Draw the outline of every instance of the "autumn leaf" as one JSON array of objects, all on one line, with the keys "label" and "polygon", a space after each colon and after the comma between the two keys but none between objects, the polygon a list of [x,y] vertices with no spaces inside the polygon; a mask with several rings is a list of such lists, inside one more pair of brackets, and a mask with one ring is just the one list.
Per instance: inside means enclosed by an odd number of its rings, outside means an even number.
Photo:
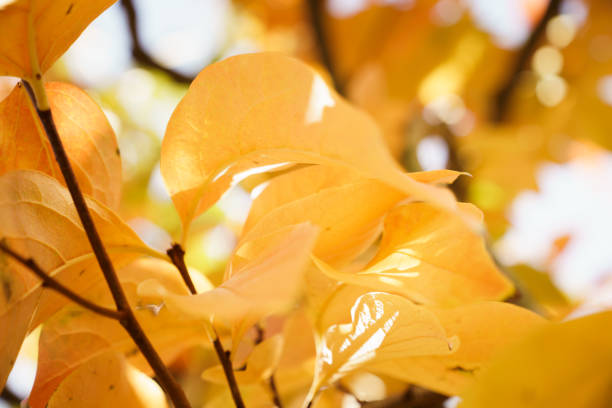
[{"label": "autumn leaf", "polygon": [[22,78],[34,78],[32,55],[37,61],[42,73],[46,72],[53,64],[69,47],[92,21],[116,0],[13,0],[0,6],[0,38],[6,39],[0,43],[0,75],[14,76]]},{"label": "autumn leaf", "polygon": [[576,407],[603,408],[608,407],[612,398],[612,345],[610,341],[612,334],[612,312],[608,311],[560,323],[554,323],[533,332],[514,345],[503,351],[490,365],[477,381],[460,395],[462,399],[461,408],[497,407],[501,408],[512,407],[534,408],[539,407]]},{"label": "autumn leaf", "polygon": [[254,259],[244,264],[242,268],[230,274],[228,279],[215,289],[191,296],[179,295],[153,279],[143,282],[138,289],[139,295],[155,299],[163,299],[166,306],[187,319],[202,320],[216,324],[230,326],[246,319],[253,323],[270,314],[284,311],[293,304],[301,286],[303,271],[315,241],[318,229],[308,224],[299,224],[290,230],[276,245],[269,248]]},{"label": "autumn leaf", "polygon": [[[0,238],[11,248],[22,255],[31,257],[45,271],[77,292],[84,290],[102,277],[67,189],[56,180],[40,172],[25,170],[19,170],[0,175]],[[42,282],[29,271],[9,260],[3,253],[0,257],[0,278],[4,290],[0,294],[0,321],[3,327],[12,327],[8,334],[0,337],[0,345],[3,351],[0,372],[0,383],[4,383],[22,341],[29,329],[35,327],[68,302],[64,297],[50,290],[43,290]],[[157,256],[156,252],[146,246],[130,228],[113,212],[102,204],[92,199],[87,200],[93,219],[115,265],[119,266],[140,255],[147,254]],[[8,326],[9,322],[13,322],[19,317],[19,324]]]},{"label": "autumn leaf", "polygon": [[103,408],[113,406],[121,406],[139,408],[168,408],[166,398],[160,386],[153,380],[138,370],[130,366],[121,354],[114,352],[106,352],[89,361],[70,374],[60,385],[49,401],[47,408],[81,407],[83,406]]},{"label": "autumn leaf", "polygon": [[[80,187],[82,191],[113,209],[118,209],[121,190],[121,162],[116,139],[113,130],[101,109],[86,93],[77,87],[69,84],[52,82],[45,85],[55,123],[76,175]],[[44,172],[64,183],[63,178],[44,130],[23,86],[17,85],[9,96],[0,103],[0,153],[4,159],[0,163],[0,175],[15,169],[30,169]]]},{"label": "autumn leaf", "polygon": [[[148,374],[152,373],[150,367],[138,351],[133,341],[118,322],[99,315],[75,305],[69,305],[56,314],[43,325],[39,342],[38,369],[34,385],[29,398],[29,405],[34,408],[44,407],[49,398],[64,379],[84,364],[88,364],[99,355],[112,350],[124,354],[131,364]],[[129,264],[118,271],[121,283],[140,323],[163,360],[169,363],[182,351],[195,344],[206,344],[208,340],[203,326],[178,318],[161,305],[148,303],[136,294],[137,285],[144,280],[154,278],[177,293],[188,293],[183,281],[173,265],[165,261],[149,258],[141,258]],[[95,299],[96,303],[112,307],[113,302],[105,282],[100,282],[86,292],[89,298]],[[210,290],[213,286],[199,273],[193,270],[191,276],[199,290]]]},{"label": "autumn leaf", "polygon": [[235,56],[205,68],[197,77],[171,117],[162,145],[161,170],[184,227],[184,236],[191,221],[214,203],[230,185],[234,176],[252,168],[287,162],[340,165],[354,170],[369,178],[374,178],[415,198],[429,201],[448,209],[455,209],[455,200],[449,191],[417,182],[394,162],[383,141],[376,125],[367,115],[353,108],[330,89],[316,72],[299,61],[282,55],[262,53]]},{"label": "autumn leaf", "polygon": [[459,346],[454,353],[440,356],[421,356],[395,359],[371,366],[372,371],[383,374],[448,395],[457,395],[467,386],[476,381],[496,353],[520,339],[528,333],[546,324],[546,320],[529,310],[501,302],[481,302],[453,308],[431,308],[430,311],[436,316],[448,335],[455,335],[459,340]]},{"label": "autumn leaf", "polygon": [[[271,180],[260,195],[254,200],[237,246],[239,248],[245,243],[285,227],[303,222],[309,221],[321,228],[314,251],[315,255],[329,262],[349,260],[360,253],[371,244],[380,234],[382,218],[394,205],[407,198],[405,194],[379,181],[362,177],[359,173],[343,167],[331,166],[309,166],[278,176]],[[434,184],[440,184],[454,180],[460,173],[448,171],[436,174],[416,173],[412,176],[419,181]],[[346,197],[352,197],[347,203]]]},{"label": "autumn leaf", "polygon": [[[416,302],[432,305],[442,305],[451,306],[481,300],[498,300],[509,296],[513,290],[512,283],[500,273],[487,251],[483,239],[454,214],[442,211],[426,203],[410,203],[396,208],[388,214],[385,223],[385,229],[378,253],[365,270],[355,273],[337,271],[322,261],[315,258],[315,262],[324,273],[337,280],[378,290],[385,290],[404,295]],[[478,210],[469,204],[461,203],[458,207],[463,211],[473,212]]]},{"label": "autumn leaf", "polygon": [[448,338],[444,329],[434,314],[424,307],[418,306],[406,299],[399,296],[380,292],[370,292],[359,297],[351,309],[351,324],[334,324],[323,335],[317,351],[317,364],[315,370],[315,377],[307,401],[311,400],[321,386],[332,383],[351,371],[381,362],[410,356],[447,354],[455,351],[457,347],[456,338]]}]

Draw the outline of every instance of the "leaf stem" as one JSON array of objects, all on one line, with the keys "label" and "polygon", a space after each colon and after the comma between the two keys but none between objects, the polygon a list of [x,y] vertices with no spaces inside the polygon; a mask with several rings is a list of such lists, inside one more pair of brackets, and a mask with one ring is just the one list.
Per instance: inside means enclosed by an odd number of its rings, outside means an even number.
[{"label": "leaf stem", "polygon": [[33,259],[24,257],[14,251],[3,242],[0,240],[0,250],[4,252],[40,278],[43,282],[43,286],[56,291],[81,306],[93,312],[112,319],[120,320],[124,317],[124,313],[120,311],[100,306],[80,296],[46,273],[37,265]]},{"label": "leaf stem", "polygon": [[[210,323],[206,323],[206,330],[210,340],[213,344],[216,353],[223,369],[234,403],[237,408],[244,408],[245,406],[237,383],[235,377],[230,357],[230,352],[224,349],[217,333]],[[189,289],[192,295],[196,295],[197,291],[189,274],[184,259],[185,252],[179,243],[175,243],[166,251],[169,257],[178,270],[186,285]]]},{"label": "leaf stem", "polygon": [[495,96],[495,102],[493,107],[492,118],[493,122],[499,123],[504,121],[507,116],[510,100],[514,89],[518,83],[520,78],[520,74],[524,69],[539,42],[540,38],[544,32],[547,25],[551,18],[558,14],[561,3],[561,0],[549,0],[547,8],[544,14],[521,49],[515,62],[514,66],[506,80],[499,89]]},{"label": "leaf stem", "polygon": [[336,68],[332,59],[323,22],[324,8],[325,2],[320,0],[308,0],[307,3],[309,10],[310,20],[318,50],[320,55],[321,61],[329,73],[334,86],[336,90],[339,94],[344,96],[345,92],[343,84],[340,82]]},{"label": "leaf stem", "polygon": [[112,295],[118,311],[124,315],[119,322],[129,334],[155,373],[159,382],[172,401],[176,408],[190,408],[190,405],[182,389],[175,380],[148,338],[137,320],[120,283],[116,272],[96,228],[60,138],[50,109],[37,103],[41,95],[46,101],[46,93],[40,77],[34,80],[41,83],[32,90],[28,82],[23,81],[30,95],[35,94],[32,100],[39,118],[44,128],[69,191],[86,234]]}]

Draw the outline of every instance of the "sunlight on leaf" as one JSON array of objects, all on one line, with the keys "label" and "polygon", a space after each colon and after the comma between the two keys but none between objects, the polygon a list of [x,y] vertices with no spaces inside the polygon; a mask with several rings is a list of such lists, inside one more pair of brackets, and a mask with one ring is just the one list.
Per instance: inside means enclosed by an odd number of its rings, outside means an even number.
[{"label": "sunlight on leaf", "polygon": [[455,353],[439,356],[422,356],[394,359],[373,366],[371,370],[383,374],[448,395],[456,395],[477,379],[494,355],[533,330],[546,324],[546,320],[529,310],[501,302],[480,302],[448,309],[430,308],[431,312],[435,314],[448,334],[458,336],[460,343]]},{"label": "sunlight on leaf", "polygon": [[[19,170],[0,175],[0,237],[11,248],[21,254],[33,258],[42,269],[77,292],[84,290],[102,278],[98,266],[67,189],[56,180],[40,172],[24,170]],[[69,301],[54,291],[43,290],[40,279],[2,254],[0,258],[0,277],[5,291],[0,292],[0,319],[3,327],[13,327],[6,335],[0,336],[0,345],[3,351],[12,344],[6,364],[0,367],[0,380],[4,381],[11,367],[19,345],[29,329],[34,328]],[[116,214],[99,202],[88,199],[88,204],[103,241],[116,266],[123,265],[140,254],[152,252]],[[4,326],[4,321],[8,322],[20,315],[20,325]]]},{"label": "sunlight on leaf", "polygon": [[[42,408],[62,380],[72,372],[102,353],[112,350],[125,354],[131,364],[150,374],[150,367],[137,350],[132,340],[118,322],[98,315],[74,305],[69,305],[49,319],[43,327],[39,343],[38,370],[33,389],[29,398],[29,403],[32,408]],[[182,351],[190,346],[208,342],[203,327],[190,321],[182,320],[162,306],[157,309],[136,294],[137,285],[144,280],[154,278],[178,293],[188,293],[183,281],[173,265],[166,261],[143,258],[133,262],[118,271],[121,282],[139,321],[164,362],[170,362]],[[86,292],[87,296],[99,303],[112,307],[113,303],[105,282],[101,282]],[[199,290],[211,289],[212,285],[199,273],[192,271],[192,278]]]},{"label": "sunlight on leaf", "polygon": [[[45,85],[55,123],[83,193],[91,196],[113,209],[118,209],[121,190],[121,162],[117,143],[114,132],[101,109],[87,94],[76,86],[63,83],[52,82]],[[54,177],[63,184],[65,183],[48,140],[24,87],[20,85],[15,87],[9,96],[0,103],[0,153],[3,159],[0,163],[0,175],[15,169],[39,170]]]},{"label": "sunlight on leaf", "polygon": [[156,382],[128,364],[120,354],[112,352],[107,352],[86,363],[68,376],[60,385],[49,401],[48,408],[81,407],[85,404],[87,407],[98,408],[104,408],[114,406],[121,406],[139,408],[168,408],[166,398],[161,388]]},{"label": "sunlight on leaf", "polygon": [[[483,238],[473,231],[456,215],[439,210],[427,203],[412,203],[395,208],[385,219],[385,229],[378,253],[365,270],[355,273],[337,271],[322,261],[315,258],[315,262],[324,273],[337,280],[374,289],[394,292],[408,297],[416,302],[433,305],[445,305],[449,306],[481,300],[502,300],[513,292],[512,284],[497,268],[487,252]],[[459,207],[462,211],[477,212],[476,208],[470,204],[460,203]]]},{"label": "sunlight on leaf", "polygon": [[0,43],[0,75],[14,76],[24,78],[33,78],[33,74],[28,45],[32,40],[42,73],[46,72],[60,56],[64,53],[80,34],[95,18],[117,0],[17,0],[0,9],[0,38],[6,39]]},{"label": "sunlight on leaf", "polygon": [[475,383],[461,394],[462,402],[459,408],[482,408],[495,406],[500,408],[519,407],[527,408],[546,407],[574,407],[607,408],[612,400],[612,345],[612,312],[608,311],[570,321],[548,325],[534,332],[506,350],[497,357]]},{"label": "sunlight on leaf", "polygon": [[315,376],[309,395],[311,399],[320,387],[328,383],[332,383],[351,371],[373,364],[404,357],[424,355],[440,355],[452,353],[458,348],[457,338],[449,338],[435,315],[425,308],[416,305],[400,296],[379,292],[372,292],[360,296],[351,309],[351,323],[333,325],[324,334],[318,348]]},{"label": "sunlight on leaf", "polygon": [[[234,175],[254,167],[286,162],[342,165],[354,170],[369,178],[374,178],[415,198],[429,201],[448,209],[455,209],[455,200],[449,191],[417,182],[395,163],[385,145],[378,127],[368,115],[352,107],[331,90],[322,91],[316,72],[297,60],[278,54],[261,53],[235,56],[207,67],[197,77],[171,117],[162,146],[161,170],[186,231],[193,219],[213,204],[230,185]],[[310,115],[312,98],[316,112]]]},{"label": "sunlight on leaf", "polygon": [[303,272],[319,229],[308,224],[299,224],[286,233],[277,245],[273,246],[235,272],[217,288],[191,296],[177,294],[156,280],[149,280],[142,283],[137,290],[140,295],[154,299],[163,299],[168,308],[175,311],[185,318],[207,321],[226,326],[230,326],[243,319],[256,321],[270,314],[283,312],[293,304],[301,287]]}]

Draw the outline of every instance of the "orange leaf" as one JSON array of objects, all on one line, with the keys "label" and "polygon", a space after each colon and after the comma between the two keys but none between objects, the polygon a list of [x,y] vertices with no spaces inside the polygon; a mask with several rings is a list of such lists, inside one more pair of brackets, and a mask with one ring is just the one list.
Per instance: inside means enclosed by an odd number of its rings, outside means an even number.
[{"label": "orange leaf", "polygon": [[[509,296],[513,292],[513,287],[509,280],[501,274],[486,250],[483,239],[454,214],[442,211],[426,203],[412,203],[395,208],[385,219],[385,230],[378,253],[365,270],[355,273],[337,271],[320,260],[314,260],[320,269],[329,276],[338,280],[379,290],[391,291],[408,297],[416,302],[433,305],[445,305],[449,306],[481,300],[498,300]],[[460,203],[460,211],[473,213],[472,218],[478,210],[470,204]]]},{"label": "orange leaf", "polygon": [[415,198],[433,202],[442,207],[453,210],[456,206],[454,198],[449,191],[418,182],[400,168],[393,160],[376,125],[368,115],[352,107],[327,86],[322,78],[306,65],[294,59],[277,54],[262,53],[235,56],[205,68],[197,77],[171,117],[162,146],[161,170],[186,231],[191,221],[214,203],[230,185],[235,174],[257,167],[288,162],[341,165],[354,170],[369,178],[374,178]]},{"label": "orange leaf", "polygon": [[[114,209],[118,208],[121,190],[121,162],[115,135],[102,110],[84,91],[75,86],[63,83],[47,83],[45,87],[47,92],[54,120],[82,191]],[[9,96],[0,103],[0,153],[4,159],[0,163],[0,175],[14,169],[26,169],[39,170],[52,176],[62,183],[64,181],[43,128],[34,110],[24,87],[19,85],[15,87]]]},{"label": "orange leaf", "polygon": [[0,38],[4,39],[0,44],[0,75],[14,76],[22,78],[33,78],[32,66],[30,51],[34,52],[43,73],[47,71],[78,37],[83,30],[100,14],[116,0],[13,0],[4,6],[0,6]]}]

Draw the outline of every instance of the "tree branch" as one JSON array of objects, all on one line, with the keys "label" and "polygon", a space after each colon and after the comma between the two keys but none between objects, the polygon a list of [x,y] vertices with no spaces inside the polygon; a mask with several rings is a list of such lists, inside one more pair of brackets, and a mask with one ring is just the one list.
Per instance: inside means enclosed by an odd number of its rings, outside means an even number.
[{"label": "tree branch", "polygon": [[530,58],[535,50],[546,27],[551,18],[558,14],[561,2],[561,0],[549,0],[549,3],[544,14],[519,52],[513,68],[510,72],[510,74],[498,91],[495,96],[494,108],[492,114],[492,120],[498,123],[503,122],[506,118],[512,93],[518,82],[520,77],[520,73],[524,70]]},{"label": "tree branch", "polygon": [[7,246],[4,242],[0,241],[0,250],[4,252],[28,269],[43,281],[43,286],[56,291],[84,308],[101,315],[112,319],[119,320],[125,317],[124,313],[120,311],[100,306],[82,297],[71,290],[46,273],[37,265],[33,259],[24,257],[17,253]]},{"label": "tree branch", "polygon": [[333,84],[335,88],[340,95],[345,95],[344,85],[339,80],[335,65],[334,65],[329,48],[323,22],[324,8],[325,2],[320,0],[308,0],[307,3],[308,4],[310,20],[321,61],[329,73]]},{"label": "tree branch", "polygon": [[[235,377],[233,368],[230,357],[230,353],[223,348],[218,335],[214,329],[212,329],[210,335],[215,351],[222,366],[234,403],[237,408],[244,408],[245,406],[237,383]],[[197,291],[189,274],[184,259],[185,252],[179,243],[174,243],[171,248],[166,251],[168,255],[180,274],[189,290],[192,295],[196,295]]]},{"label": "tree branch", "polygon": [[121,3],[125,11],[132,43],[132,54],[134,58],[139,64],[161,71],[171,77],[174,81],[185,84],[189,84],[193,81],[194,77],[180,73],[159,63],[152,58],[144,48],[141,42],[138,30],[138,22],[136,10],[132,0],[122,0]]},{"label": "tree branch", "polygon": [[[190,405],[182,389],[174,379],[137,320],[120,283],[113,265],[96,228],[60,138],[50,109],[40,109],[37,103],[38,95],[31,99],[54,152],[55,157],[63,176],[86,234],[113,297],[118,311],[125,315],[118,322],[123,326],[135,343],[155,373],[161,385],[172,401],[176,408],[190,408]],[[28,82],[24,82],[29,94],[33,97],[33,92]],[[36,86],[40,89],[44,92],[44,86]],[[42,78],[35,78],[42,84]]]}]

